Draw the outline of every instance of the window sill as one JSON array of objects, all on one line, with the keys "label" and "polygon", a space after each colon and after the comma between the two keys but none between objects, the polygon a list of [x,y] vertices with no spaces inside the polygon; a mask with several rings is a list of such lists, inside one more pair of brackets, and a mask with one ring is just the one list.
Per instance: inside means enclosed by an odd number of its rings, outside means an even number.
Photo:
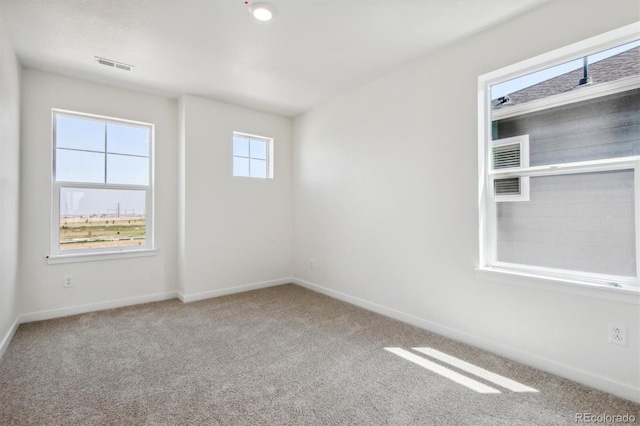
[{"label": "window sill", "polygon": [[82,262],[86,262],[119,259],[140,257],[155,256],[157,253],[157,249],[142,249],[138,250],[133,250],[111,251],[87,253],[79,253],[59,255],[53,255],[47,256],[47,264],[53,264],[71,263]]},{"label": "window sill", "polygon": [[628,285],[617,287],[568,279],[542,276],[531,273],[488,267],[477,267],[475,270],[476,277],[487,281],[491,281],[562,293],[566,293],[640,305],[640,288],[635,286]]}]

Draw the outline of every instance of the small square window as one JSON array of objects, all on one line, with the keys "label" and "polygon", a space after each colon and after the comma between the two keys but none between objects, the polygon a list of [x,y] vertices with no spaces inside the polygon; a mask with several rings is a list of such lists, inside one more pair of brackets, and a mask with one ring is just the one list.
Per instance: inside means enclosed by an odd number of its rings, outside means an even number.
[{"label": "small square window", "polygon": [[273,178],[273,139],[234,132],[233,137],[233,176],[257,178]]}]

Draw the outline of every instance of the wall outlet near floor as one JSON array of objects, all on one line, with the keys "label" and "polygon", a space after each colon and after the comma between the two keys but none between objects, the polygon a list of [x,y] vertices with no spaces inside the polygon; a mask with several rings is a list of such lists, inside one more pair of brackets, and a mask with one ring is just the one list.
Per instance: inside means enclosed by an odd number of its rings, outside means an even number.
[{"label": "wall outlet near floor", "polygon": [[73,287],[74,285],[73,275],[64,275],[63,282],[63,287],[66,288]]},{"label": "wall outlet near floor", "polygon": [[615,324],[609,323],[609,342],[615,344],[621,345],[623,346],[627,346],[627,330],[626,325]]},{"label": "wall outlet near floor", "polygon": [[316,266],[315,259],[311,258],[309,260],[309,269],[315,269]]}]

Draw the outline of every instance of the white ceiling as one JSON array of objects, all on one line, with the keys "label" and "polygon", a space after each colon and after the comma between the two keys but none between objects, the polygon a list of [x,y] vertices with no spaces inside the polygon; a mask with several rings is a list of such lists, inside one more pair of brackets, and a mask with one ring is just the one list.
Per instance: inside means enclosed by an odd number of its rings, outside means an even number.
[{"label": "white ceiling", "polygon": [[[193,94],[283,115],[294,116],[311,108],[326,100],[384,75],[437,48],[470,35],[549,0],[267,0],[277,8],[275,18],[266,24],[252,18],[242,0],[0,0],[0,15],[11,42],[23,66],[174,97],[184,94]],[[99,65],[94,60],[96,55],[136,66],[135,71],[129,73]]]}]

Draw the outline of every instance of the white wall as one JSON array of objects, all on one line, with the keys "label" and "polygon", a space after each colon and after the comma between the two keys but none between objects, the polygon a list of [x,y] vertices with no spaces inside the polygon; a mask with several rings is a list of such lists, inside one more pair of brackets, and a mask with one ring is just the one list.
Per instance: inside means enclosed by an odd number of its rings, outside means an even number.
[{"label": "white wall", "polygon": [[[185,300],[215,295],[250,285],[265,285],[286,281],[291,275],[292,222],[291,158],[291,119],[238,107],[193,96],[184,96],[180,99],[182,170],[181,204],[184,230],[181,237],[184,250],[180,271]],[[232,135],[235,131],[274,138],[274,179],[255,179],[232,176]]]},{"label": "white wall", "polygon": [[19,200],[19,124],[20,102],[20,67],[13,50],[6,38],[1,20],[0,22],[0,356],[4,348],[4,339],[9,337],[18,315],[18,240],[19,212],[18,208]]},{"label": "white wall", "polygon": [[[478,261],[477,104],[477,76],[639,20],[638,0],[621,1],[614,7],[607,1],[555,1],[443,50],[397,72],[325,104],[296,119],[294,127],[294,276],[316,289],[496,351],[632,399],[640,399],[639,309],[636,299],[622,302],[481,280],[473,273]],[[629,347],[614,346],[607,342],[608,322],[626,323],[629,328]],[[315,269],[309,269],[309,258],[315,259]]]},{"label": "white wall", "polygon": [[[20,212],[20,245],[16,237],[17,209],[5,200],[17,197],[18,63],[4,39],[0,40],[0,132],[2,152],[2,178],[0,336],[9,328],[17,315],[68,308],[180,291],[187,300],[284,280],[291,274],[334,294],[357,297],[363,304],[384,306],[439,331],[512,355],[527,354],[547,367],[558,365],[557,371],[628,397],[640,387],[638,305],[480,280],[473,273],[478,261],[476,123],[476,80],[479,75],[639,19],[637,0],[618,0],[614,9],[605,1],[554,2],[433,55],[413,65],[319,107],[297,120],[292,192],[291,120],[188,95],[177,101],[31,70],[23,70]],[[51,225],[51,111],[53,107],[156,123],[156,241],[159,251],[155,257],[68,264],[48,265]],[[231,135],[234,130],[275,138],[275,180],[259,180],[231,177]],[[607,322],[625,322],[629,327],[629,348],[607,344]],[[16,310],[16,250],[19,245],[22,305]],[[62,276],[73,273],[76,287],[63,289]],[[315,258],[316,269],[308,269],[309,258]]]},{"label": "white wall", "polygon": [[[117,305],[172,297],[179,291],[186,301],[259,286],[288,282],[291,275],[292,219],[291,162],[291,119],[237,107],[191,96],[185,96],[177,101],[28,69],[23,71],[21,228],[20,268],[22,272],[24,297],[20,312],[25,320],[41,319]],[[155,218],[157,256],[151,257],[50,265],[45,261],[50,249],[51,203],[51,108],[57,108],[146,122],[155,123]],[[272,181],[231,177],[231,135],[234,130],[273,137],[275,141],[275,177]],[[61,286],[65,274],[74,275],[75,287],[67,289]]]},{"label": "white wall", "polygon": [[[21,237],[20,264],[23,301],[20,313],[31,314],[38,312],[102,303],[121,299],[158,297],[177,291],[178,179],[178,128],[177,101],[51,74],[39,71],[25,69],[22,75],[23,89],[22,100]],[[48,265],[45,257],[50,253],[51,217],[51,163],[52,157],[51,108],[57,108],[146,122],[155,124],[155,239],[158,250],[157,256],[103,261]],[[63,288],[62,282],[64,274],[73,274],[75,283],[74,288]],[[53,315],[36,316],[30,315],[34,319]]]}]

